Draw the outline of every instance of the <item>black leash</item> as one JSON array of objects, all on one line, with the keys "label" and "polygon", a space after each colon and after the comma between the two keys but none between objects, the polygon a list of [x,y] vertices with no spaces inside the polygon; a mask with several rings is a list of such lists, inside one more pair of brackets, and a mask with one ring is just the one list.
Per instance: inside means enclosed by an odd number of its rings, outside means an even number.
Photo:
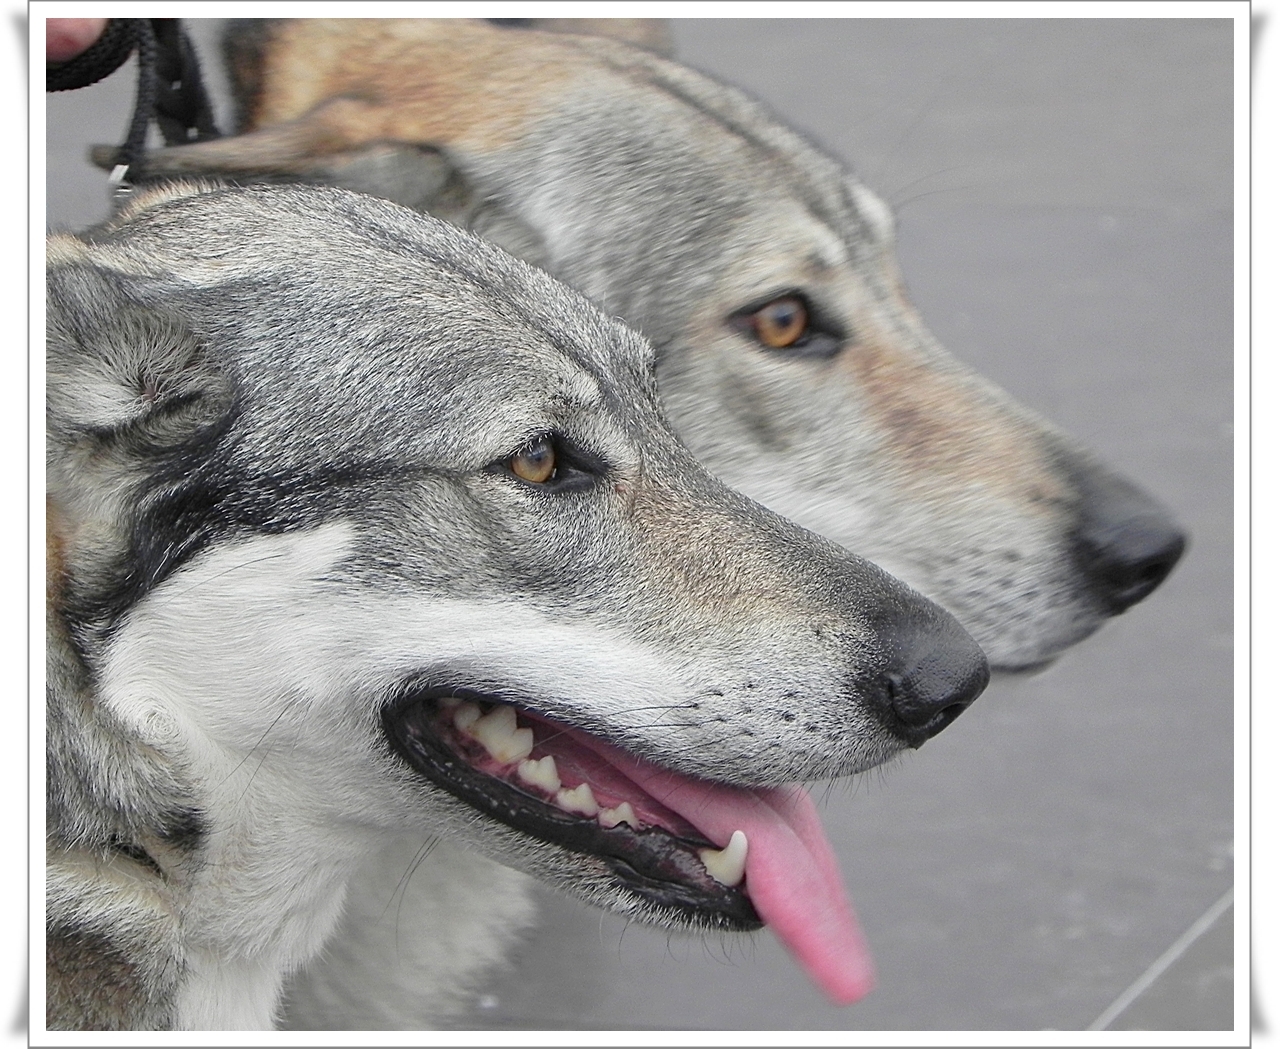
[{"label": "black leash", "polygon": [[88,86],[106,77],[124,63],[135,48],[135,23],[143,20],[131,19],[109,19],[103,33],[96,42],[81,54],[65,62],[47,64],[47,91],[62,91]]},{"label": "black leash", "polygon": [[125,141],[119,148],[109,182],[121,191],[131,188],[127,176],[144,151],[148,128],[154,118],[167,145],[183,144],[220,137],[201,75],[197,55],[178,19],[109,19],[103,35],[85,52],[65,63],[47,64],[47,91],[61,91],[84,87],[100,81],[120,67],[135,50],[139,54],[138,81],[134,111]]}]

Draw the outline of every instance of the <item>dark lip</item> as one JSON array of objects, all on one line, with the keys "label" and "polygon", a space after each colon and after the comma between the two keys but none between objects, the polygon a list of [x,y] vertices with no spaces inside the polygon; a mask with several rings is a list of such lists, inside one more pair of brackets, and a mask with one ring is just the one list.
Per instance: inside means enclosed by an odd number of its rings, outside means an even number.
[{"label": "dark lip", "polygon": [[509,697],[486,694],[463,688],[409,686],[382,707],[382,729],[394,752],[421,776],[486,816],[535,839],[602,861],[624,887],[650,902],[681,913],[691,924],[731,930],[751,931],[763,925],[743,888],[722,885],[709,876],[696,851],[713,846],[711,842],[680,837],[659,828],[633,829],[623,824],[607,829],[591,819],[565,812],[502,780],[475,769],[430,728],[442,697],[522,707]]}]

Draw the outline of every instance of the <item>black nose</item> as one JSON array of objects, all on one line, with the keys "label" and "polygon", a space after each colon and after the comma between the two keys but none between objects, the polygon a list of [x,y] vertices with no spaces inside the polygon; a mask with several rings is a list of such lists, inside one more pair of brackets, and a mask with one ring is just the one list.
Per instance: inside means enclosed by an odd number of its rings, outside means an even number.
[{"label": "black nose", "polygon": [[952,723],[988,685],[990,674],[986,657],[977,644],[954,619],[938,608],[936,616],[894,624],[889,634],[892,640],[893,655],[868,692],[883,724],[911,746],[917,747]]},{"label": "black nose", "polygon": [[1185,550],[1186,538],[1166,510],[1159,503],[1131,484],[1102,470],[1094,470],[1077,477],[1081,497],[1075,541],[1075,561],[1109,614],[1117,615],[1150,594],[1170,573]]}]

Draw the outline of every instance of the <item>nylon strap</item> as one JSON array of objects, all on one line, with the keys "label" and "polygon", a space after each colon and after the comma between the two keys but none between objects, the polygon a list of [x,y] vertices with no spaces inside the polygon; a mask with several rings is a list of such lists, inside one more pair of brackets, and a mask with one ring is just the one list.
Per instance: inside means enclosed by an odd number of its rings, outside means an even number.
[{"label": "nylon strap", "polygon": [[116,166],[111,175],[112,185],[127,187],[127,173],[144,151],[148,128],[154,118],[168,146],[220,137],[201,75],[197,55],[178,19],[110,19],[102,36],[85,52],[66,63],[47,64],[47,90],[54,91],[69,90],[94,84],[117,70],[135,50],[138,54],[138,81],[134,109],[126,139],[117,152]]}]

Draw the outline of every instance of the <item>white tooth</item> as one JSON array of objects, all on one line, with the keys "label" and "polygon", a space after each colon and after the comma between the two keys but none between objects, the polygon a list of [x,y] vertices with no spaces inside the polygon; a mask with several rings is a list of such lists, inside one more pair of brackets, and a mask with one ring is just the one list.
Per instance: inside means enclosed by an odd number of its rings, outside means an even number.
[{"label": "white tooth", "polygon": [[581,814],[590,817],[596,816],[600,809],[589,784],[584,782],[577,787],[572,789],[563,788],[558,791],[556,797],[556,804],[564,810]]},{"label": "white tooth", "polygon": [[518,728],[515,709],[508,705],[498,705],[489,713],[478,719],[470,726],[469,733],[482,744],[494,759],[506,765],[528,757],[533,748],[533,731],[528,728]]},{"label": "white tooth", "polygon": [[597,817],[600,825],[606,828],[612,828],[621,823],[628,823],[634,828],[640,828],[640,822],[629,802],[624,801],[615,808],[607,808],[601,809]]},{"label": "white tooth", "polygon": [[464,702],[455,709],[453,715],[454,726],[461,732],[470,735],[470,729],[481,717],[481,712],[478,704],[471,702]]},{"label": "white tooth", "polygon": [[527,758],[533,749],[534,741],[532,728],[519,728],[497,746],[487,746],[491,755],[498,761],[504,764],[511,764]]},{"label": "white tooth", "polygon": [[716,881],[727,886],[736,886],[744,879],[748,844],[747,837],[743,831],[735,829],[728,844],[723,850],[703,849],[698,852],[707,870]]},{"label": "white tooth", "polygon": [[438,698],[437,702],[440,707],[447,709],[455,708],[461,704],[463,700],[455,696],[446,696]]},{"label": "white tooth", "polygon": [[517,768],[517,774],[520,780],[529,785],[538,787],[553,794],[560,790],[561,783],[553,756],[547,755],[540,759],[521,761]]}]

